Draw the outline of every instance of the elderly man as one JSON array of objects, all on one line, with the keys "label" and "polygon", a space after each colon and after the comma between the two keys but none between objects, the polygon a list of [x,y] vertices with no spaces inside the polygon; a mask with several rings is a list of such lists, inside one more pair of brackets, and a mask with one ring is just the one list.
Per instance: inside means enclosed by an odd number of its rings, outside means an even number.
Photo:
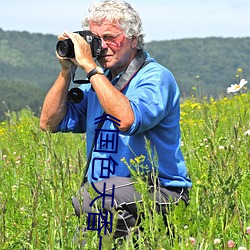
[{"label": "elderly man", "polygon": [[[136,201],[141,201],[140,194],[135,190],[130,169],[121,159],[125,159],[128,163],[137,156],[144,155],[145,159],[143,163],[147,168],[147,173],[144,167],[141,171],[145,171],[145,176],[149,176],[153,170],[158,173],[157,178],[157,207],[162,211],[166,212],[166,206],[170,203],[176,203],[181,200],[188,204],[188,190],[191,186],[191,181],[188,177],[185,162],[181,151],[179,90],[176,82],[170,71],[158,63],[144,51],[144,46],[141,20],[137,12],[126,2],[115,0],[106,0],[92,5],[89,9],[89,15],[84,19],[83,24],[84,29],[89,29],[101,42],[101,52],[96,61],[93,57],[89,43],[78,33],[66,32],[60,36],[58,40],[70,39],[74,45],[75,58],[68,58],[57,56],[61,66],[61,70],[57,79],[45,98],[40,121],[40,125],[43,130],[80,133],[87,133],[87,145],[88,167],[86,177],[80,191],[80,196],[73,198],[73,205],[78,216],[92,212],[92,205],[95,200],[91,200],[87,187],[92,187],[101,194],[100,198],[103,202],[103,215],[106,216],[105,211],[111,213],[112,209],[119,210],[117,227],[115,233],[115,237],[125,236],[135,224],[137,219]],[[89,82],[80,86],[83,94],[82,100],[77,103],[70,101],[68,97],[68,92],[72,76],[72,72],[75,67],[86,72]],[[118,131],[116,152],[96,150],[102,146],[103,141],[100,140],[101,131]],[[157,153],[157,164],[153,166],[149,159],[146,147],[146,139],[150,144],[152,151]],[[108,114],[112,119],[105,119],[98,129],[95,118],[106,117],[102,114]],[[113,167],[107,167],[102,159],[112,159]],[[149,177],[148,186],[152,185]],[[105,176],[104,170],[109,171]],[[97,129],[99,134],[95,137]],[[154,192],[152,187],[149,192]]]}]

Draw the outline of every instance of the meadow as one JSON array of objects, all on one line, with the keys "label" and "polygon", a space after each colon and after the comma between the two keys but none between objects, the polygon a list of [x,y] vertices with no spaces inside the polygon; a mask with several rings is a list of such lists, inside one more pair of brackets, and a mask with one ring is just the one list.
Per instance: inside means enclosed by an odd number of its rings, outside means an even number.
[{"label": "meadow", "polygon": [[[250,94],[237,92],[215,100],[211,98],[191,98],[186,100],[181,105],[182,148],[193,183],[193,187],[190,191],[190,203],[186,208],[181,204],[170,209],[167,219],[169,224],[164,226],[162,215],[157,214],[154,209],[154,203],[147,195],[146,186],[140,181],[141,177],[134,173],[134,177],[139,181],[138,190],[144,194],[144,203],[138,207],[144,215],[141,224],[144,229],[130,234],[126,240],[113,241],[111,236],[103,236],[103,244],[102,249],[112,249],[116,244],[116,249],[151,249],[156,250],[185,249],[250,249],[250,100]],[[39,126],[39,120],[28,108],[16,113],[7,112],[5,121],[0,123],[0,249],[12,250],[29,249],[48,249],[52,250],[61,249],[81,249],[74,238],[77,226],[86,225],[84,218],[78,220],[75,216],[71,202],[71,198],[80,187],[86,161],[85,154],[85,139],[83,134],[53,134],[40,131]],[[86,234],[87,242],[86,249],[99,249],[99,237],[97,232],[88,230]],[[132,165],[143,165],[143,156],[139,156],[127,164]]]}]

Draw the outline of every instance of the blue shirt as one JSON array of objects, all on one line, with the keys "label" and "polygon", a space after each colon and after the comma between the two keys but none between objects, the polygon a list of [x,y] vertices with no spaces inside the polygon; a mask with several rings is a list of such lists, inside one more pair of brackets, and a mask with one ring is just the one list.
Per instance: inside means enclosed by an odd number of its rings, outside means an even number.
[{"label": "blue shirt", "polygon": [[[137,156],[143,155],[146,157],[143,164],[151,169],[152,165],[147,153],[145,139],[149,140],[152,154],[156,151],[158,156],[151,156],[158,160],[158,173],[160,182],[163,186],[184,187],[191,187],[191,181],[187,176],[187,170],[181,150],[180,126],[179,122],[180,116],[180,105],[179,100],[180,92],[176,82],[171,72],[147,55],[148,64],[137,72],[128,85],[122,92],[129,100],[135,117],[134,121],[130,129],[126,133],[119,132],[118,137],[118,142],[117,153],[92,152],[92,158],[88,172],[88,182],[101,180],[101,164],[98,165],[98,159],[111,157],[117,164],[113,175],[126,177],[130,177],[130,171],[126,165],[121,159],[125,158],[128,163]],[[58,131],[81,133],[86,132],[87,138],[87,155],[89,155],[96,128],[95,119],[103,115],[103,110],[99,102],[95,93],[91,88],[90,84],[85,84],[80,86],[84,94],[83,100],[77,104],[68,102],[67,112],[65,117],[58,127]],[[102,130],[117,130],[112,122],[107,120],[103,125]],[[113,86],[119,80],[120,74],[112,82]]]}]

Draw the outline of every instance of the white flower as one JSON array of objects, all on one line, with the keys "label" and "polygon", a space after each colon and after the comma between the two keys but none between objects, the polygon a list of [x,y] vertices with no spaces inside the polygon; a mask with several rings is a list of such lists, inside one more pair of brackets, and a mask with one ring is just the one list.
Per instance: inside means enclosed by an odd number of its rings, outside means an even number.
[{"label": "white flower", "polygon": [[215,239],[214,240],[214,244],[220,244],[221,242],[222,241],[218,238],[217,238]]},{"label": "white flower", "polygon": [[231,84],[231,86],[227,88],[227,93],[234,93],[239,91],[245,86],[248,81],[244,80],[246,79],[241,79],[240,83],[238,84]]},{"label": "white flower", "polygon": [[246,136],[250,136],[250,130],[248,130],[244,132],[245,137]]},{"label": "white flower", "polygon": [[23,214],[25,211],[24,207],[21,207],[20,209],[20,213]]},{"label": "white flower", "polygon": [[237,249],[240,250],[247,250],[246,247],[241,246]]}]

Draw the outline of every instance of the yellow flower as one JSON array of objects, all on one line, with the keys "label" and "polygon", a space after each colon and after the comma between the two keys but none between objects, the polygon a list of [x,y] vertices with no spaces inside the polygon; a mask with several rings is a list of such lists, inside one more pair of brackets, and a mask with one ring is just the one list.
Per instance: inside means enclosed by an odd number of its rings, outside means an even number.
[{"label": "yellow flower", "polygon": [[191,106],[192,109],[198,108],[196,109],[201,109],[201,105],[200,107],[199,103],[195,103],[191,104]]},{"label": "yellow flower", "polygon": [[242,69],[241,67],[237,69],[238,73],[243,73],[243,67]]},{"label": "yellow flower", "polygon": [[135,165],[135,161],[132,159],[130,159],[130,163],[131,165]]},{"label": "yellow flower", "polygon": [[140,157],[136,157],[135,160],[138,165],[139,163],[140,165],[141,161]]}]

